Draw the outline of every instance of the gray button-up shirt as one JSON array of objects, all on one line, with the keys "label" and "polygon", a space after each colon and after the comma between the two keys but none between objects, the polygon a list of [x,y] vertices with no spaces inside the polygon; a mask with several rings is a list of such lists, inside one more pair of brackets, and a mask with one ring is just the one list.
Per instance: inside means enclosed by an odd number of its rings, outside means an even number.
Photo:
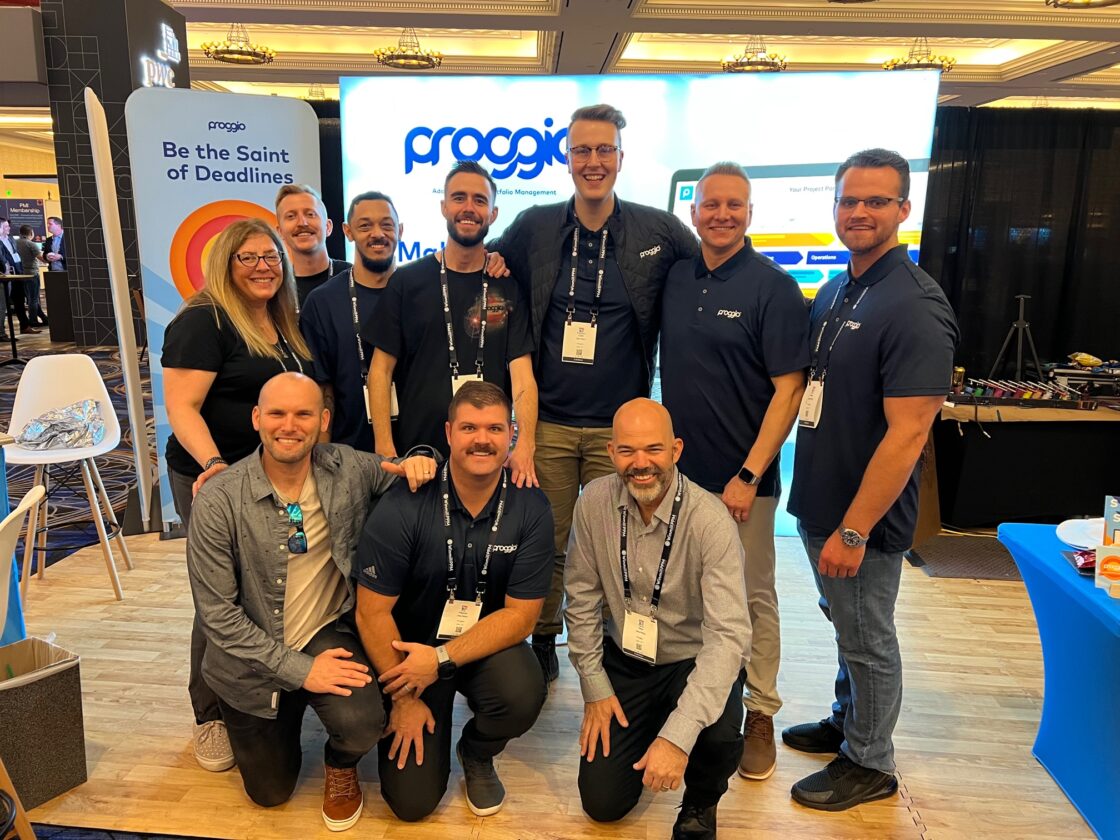
[{"label": "gray button-up shirt", "polygon": [[[208,642],[202,668],[205,680],[223,700],[244,713],[275,719],[280,690],[293,691],[304,685],[314,657],[284,645],[284,610],[288,560],[289,518],[263,468],[258,450],[207,481],[193,502],[186,558],[196,610]],[[319,444],[312,451],[312,466],[323,511],[329,524],[332,557],[348,587],[342,614],[350,614],[356,601],[351,572],[357,541],[373,500],[386,491],[396,478],[380,470],[381,457],[336,444]]]},{"label": "gray button-up shirt", "polygon": [[[667,566],[657,616],[658,634],[657,665],[695,659],[695,666],[674,710],[658,734],[689,753],[702,729],[718,721],[750,645],[751,629],[744,582],[743,550],[736,526],[724,506],[686,478],[680,518]],[[619,550],[619,514],[628,508],[628,562],[634,611],[649,615],[651,596],[674,499],[676,476],[670,476],[670,489],[646,526],[638,507],[618,474],[591,481],[576,503],[565,569],[569,655],[580,677],[584,702],[599,701],[615,693],[603,663],[603,607],[605,603],[612,618],[606,622],[606,631],[621,651],[625,608]]]}]

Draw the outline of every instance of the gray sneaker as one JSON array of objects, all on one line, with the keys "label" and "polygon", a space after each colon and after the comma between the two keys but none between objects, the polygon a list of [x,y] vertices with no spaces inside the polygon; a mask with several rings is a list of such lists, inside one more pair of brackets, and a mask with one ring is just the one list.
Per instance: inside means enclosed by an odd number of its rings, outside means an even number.
[{"label": "gray sneaker", "polygon": [[495,770],[492,759],[479,760],[465,757],[461,740],[456,746],[456,752],[464,772],[467,804],[472,812],[479,816],[487,816],[497,813],[504,804],[506,793],[505,789]]},{"label": "gray sneaker", "polygon": [[197,726],[195,731],[193,744],[196,760],[203,769],[213,772],[221,772],[234,766],[235,761],[226,726],[222,720],[206,722]]}]

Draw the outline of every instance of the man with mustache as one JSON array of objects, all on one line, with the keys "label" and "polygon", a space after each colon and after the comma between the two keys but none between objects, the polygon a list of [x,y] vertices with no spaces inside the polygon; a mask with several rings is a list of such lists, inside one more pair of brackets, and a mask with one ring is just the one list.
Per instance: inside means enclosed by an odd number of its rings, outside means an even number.
[{"label": "man with mustache", "polygon": [[467,806],[480,817],[498,812],[505,800],[505,791],[492,763],[510,740],[525,733],[536,720],[548,692],[535,658],[525,640],[534,626],[550,582],[552,561],[552,520],[548,502],[538,488],[516,486],[504,464],[512,436],[509,396],[495,384],[472,380],[455,393],[446,412],[445,434],[451,452],[436,481],[415,494],[390,492],[370,514],[359,547],[358,627],[366,650],[376,669],[389,706],[387,734],[379,746],[379,775],[383,797],[397,816],[408,822],[424,818],[437,807],[446,789],[450,771],[453,703],[457,692],[466,696],[474,717],[465,724],[455,750],[465,775]]},{"label": "man with mustache", "polygon": [[[442,441],[447,402],[464,382],[482,380],[494,383],[512,397],[518,425],[517,445],[509,456],[514,484],[536,483],[532,456],[537,414],[537,389],[530,356],[529,316],[514,277],[490,277],[483,273],[486,263],[485,238],[499,211],[494,202],[498,188],[489,173],[475,161],[458,161],[445,178],[445,192],[440,204],[449,235],[444,250],[401,267],[393,276],[371,322],[363,327],[362,336],[375,347],[368,382],[376,452],[387,457],[420,443]],[[395,431],[391,425],[393,383],[399,400],[399,416]]]},{"label": "man with mustache", "polygon": [[311,186],[302,184],[286,184],[278,192],[275,206],[277,229],[288,251],[296,281],[299,308],[302,308],[309,293],[332,277],[351,266],[347,261],[329,258],[325,241],[334,229],[319,192]]},{"label": "man with mustache", "polygon": [[381,192],[369,191],[353,197],[343,227],[346,238],[354,243],[358,258],[355,265],[335,276],[309,294],[300,312],[300,327],[314,358],[313,377],[323,386],[331,411],[330,439],[369,452],[374,452],[372,428],[366,395],[366,383],[374,349],[361,335],[361,327],[370,320],[396,266],[397,244],[403,229],[391,199]]},{"label": "man with mustache", "polygon": [[580,679],[585,708],[580,735],[579,789],[583,808],[594,821],[621,820],[639,801],[643,785],[655,793],[686,788],[673,832],[673,840],[715,840],[717,807],[742,753],[742,659],[750,634],[743,571],[743,550],[734,524],[723,504],[676,469],[683,447],[666,408],[647,399],[634,399],[617,410],[608,449],[616,474],[591,481],[576,504],[565,572],[569,654]]}]

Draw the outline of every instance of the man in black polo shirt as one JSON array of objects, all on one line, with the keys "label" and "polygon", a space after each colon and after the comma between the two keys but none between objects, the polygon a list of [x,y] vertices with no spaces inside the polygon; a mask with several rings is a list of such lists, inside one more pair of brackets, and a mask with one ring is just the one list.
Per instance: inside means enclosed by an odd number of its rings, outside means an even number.
[{"label": "man in black polo shirt", "polygon": [[902,703],[902,667],[893,616],[904,553],[911,545],[917,514],[918,461],[931,425],[950,387],[953,356],[959,335],[954,315],[938,283],[908,259],[905,246],[899,245],[898,228],[910,214],[908,161],[893,152],[874,148],[851,156],[837,171],[834,211],[837,235],[851,253],[847,271],[820,288],[811,313],[809,381],[800,411],[790,511],[796,518],[818,585],[821,606],[836,632],[840,660],[831,715],[820,722],[795,725],[782,732],[785,744],[801,751],[839,754],[826,768],[797,782],[791,790],[795,801],[812,808],[836,811],[897,792],[892,736]]},{"label": "man in black polo shirt", "polygon": [[690,215],[701,241],[701,257],[679,262],[670,273],[665,289],[661,336],[662,397],[685,443],[679,466],[690,479],[720,498],[736,522],[745,553],[748,607],[752,625],[747,672],[745,744],[738,772],[747,779],[768,779],[777,764],[772,720],[782,703],[776,686],[780,660],[780,627],[775,578],[774,520],[780,493],[779,452],[796,417],[808,367],[808,328],[804,298],[793,278],[754,248],[746,234],[752,215],[749,178],[741,165],[723,162],[706,169],[698,183]]},{"label": "man in black polo shirt", "polygon": [[277,230],[284,242],[291,260],[296,282],[299,308],[303,306],[308,294],[350,265],[347,261],[330,259],[325,242],[333,228],[320,194],[313,187],[302,184],[286,184],[278,191],[275,208],[278,223]]},{"label": "man in black polo shirt", "polygon": [[677,218],[665,211],[619,200],[613,190],[622,165],[621,130],[627,125],[622,113],[607,103],[576,109],[568,129],[568,167],[576,192],[568,202],[532,207],[519,215],[495,244],[530,300],[540,406],[535,455],[537,478],[551,503],[555,519],[555,563],[552,586],[532,642],[548,680],[558,677],[555,637],[563,628],[563,570],[574,505],[582,487],[593,479],[614,473],[607,449],[614,413],[625,401],[649,396],[654,372],[662,286],[672,264],[697,253],[695,238]]},{"label": "man in black polo shirt", "polygon": [[368,323],[395,268],[397,245],[402,229],[392,200],[381,192],[369,191],[352,198],[343,228],[346,238],[353,242],[359,259],[355,265],[335,276],[309,294],[300,312],[300,327],[314,358],[314,378],[323,386],[332,409],[330,436],[332,441],[370,452],[374,450],[372,429],[366,396],[366,382],[374,348],[360,337],[361,325]]},{"label": "man in black polo shirt", "polygon": [[[535,484],[532,456],[537,414],[537,389],[532,369],[528,314],[514,277],[495,278],[484,274],[487,256],[483,243],[490,226],[497,217],[496,186],[488,172],[474,161],[458,161],[447,175],[441,209],[447,223],[448,237],[444,250],[401,267],[393,276],[371,322],[363,327],[362,336],[376,348],[368,379],[374,438],[377,453],[404,451],[417,444],[442,441],[447,402],[464,382],[478,380],[496,383],[513,399],[518,425],[518,442],[510,457],[513,482]],[[395,433],[391,426],[391,387],[395,380],[400,412]]]},{"label": "man in black polo shirt", "polygon": [[511,404],[502,389],[488,382],[465,383],[451,400],[445,430],[451,453],[436,481],[416,494],[388,493],[369,516],[358,548],[358,626],[364,646],[377,671],[389,705],[389,726],[379,746],[379,772],[383,797],[398,817],[409,822],[424,818],[440,804],[449,776],[453,700],[457,691],[465,695],[475,716],[464,726],[456,751],[464,772],[468,806],[480,817],[499,811],[506,795],[492,762],[510,740],[525,733],[535,723],[547,693],[538,664],[525,640],[534,626],[550,582],[552,559],[552,518],[546,498],[537,488],[516,486],[503,464],[511,439]]}]

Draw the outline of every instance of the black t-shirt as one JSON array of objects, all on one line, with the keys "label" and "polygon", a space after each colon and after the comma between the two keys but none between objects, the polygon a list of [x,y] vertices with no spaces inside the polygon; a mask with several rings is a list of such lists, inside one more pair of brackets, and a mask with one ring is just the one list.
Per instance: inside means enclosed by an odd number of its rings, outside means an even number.
[{"label": "black t-shirt", "polygon": [[[572,239],[567,237],[561,245],[563,257],[542,326],[541,346],[536,365],[540,420],[568,426],[609,427],[619,406],[635,397],[648,396],[648,381],[635,314],[614,255],[613,240],[608,236],[604,265],[604,278],[596,329],[595,364],[570,363],[562,361],[562,345],[571,285]],[[589,322],[597,284],[602,231],[592,232],[580,225],[578,250],[574,321]]]},{"label": "black t-shirt", "polygon": [[[332,423],[332,441],[370,452],[374,451],[372,428],[366,417],[364,387],[374,347],[363,339],[364,365],[359,358],[349,285],[350,269],[346,269],[309,294],[300,312],[301,331],[310,348],[314,362],[312,375],[319,383],[332,385],[334,392],[334,407]],[[354,287],[358,308],[359,325],[366,324],[372,317],[384,289],[367,287],[355,282]]]},{"label": "black t-shirt", "polygon": [[[418,444],[428,444],[447,456],[448,450],[444,428],[451,395],[451,369],[441,290],[439,260],[431,255],[402,267],[393,274],[371,322],[363,325],[362,336],[377,348],[397,358],[394,374],[400,411],[396,435],[397,450],[402,452]],[[484,354],[483,379],[511,392],[508,363],[532,352],[527,306],[523,306],[514,277],[501,278],[489,278]],[[460,376],[474,376],[480,329],[482,272],[461,273],[447,270],[451,317]]]},{"label": "black t-shirt", "polygon": [[[872,456],[887,431],[883,398],[945,395],[949,394],[954,353],[959,336],[955,317],[938,283],[908,259],[905,245],[889,251],[859,278],[851,279],[846,271],[820,288],[812,306],[810,335],[811,367],[817,367],[816,380],[825,372],[824,396],[819,424],[815,430],[799,426],[796,444],[794,474],[788,509],[811,536],[826,537],[837,528],[856,494]],[[917,516],[918,467],[897,500],[870,533],[870,545],[883,551],[896,552],[910,549]],[[820,354],[812,352],[820,336]]]},{"label": "black t-shirt", "polygon": [[[217,374],[201,407],[201,415],[222,457],[232,464],[254,451],[261,441],[253,427],[251,416],[262,386],[272,377],[285,370],[311,372],[309,360],[300,360],[282,351],[284,361],[251,355],[247,345],[224,312],[205,304],[184,307],[166,327],[161,359],[162,367],[210,371]],[[165,454],[169,468],[182,475],[195,477],[202,472],[201,467],[172,434],[168,441]]]},{"label": "black t-shirt", "polygon": [[[729,479],[738,472],[756,439],[775,389],[771,378],[805,369],[809,364],[807,311],[804,297],[792,276],[753,249],[748,238],[745,247],[716,269],[709,271],[702,256],[678,262],[670,271],[664,292],[660,350],[662,401],[672,416],[676,432],[685,443],[678,466],[688,477],[709,491],[721,492]],[[780,496],[780,464],[777,455],[760,480],[758,497]]]},{"label": "black t-shirt", "polygon": [[309,294],[324,283],[330,278],[351,267],[348,261],[331,259],[329,266],[325,269],[312,275],[295,277],[299,309],[302,309]]},{"label": "black t-shirt", "polygon": [[[399,597],[392,613],[403,641],[434,644],[447,593],[447,535],[443,518],[441,484],[437,477],[412,494],[404,482],[395,483],[370,513],[359,541],[355,574],[358,583],[380,594]],[[510,482],[499,530],[494,538],[481,614],[482,618],[504,607],[505,596],[527,600],[544,598],[550,590],[554,549],[553,520],[550,505],[541,490],[527,487],[519,489]],[[502,483],[476,519],[461,505],[452,481],[450,485],[451,534],[454,544],[458,599],[474,599]]]}]

